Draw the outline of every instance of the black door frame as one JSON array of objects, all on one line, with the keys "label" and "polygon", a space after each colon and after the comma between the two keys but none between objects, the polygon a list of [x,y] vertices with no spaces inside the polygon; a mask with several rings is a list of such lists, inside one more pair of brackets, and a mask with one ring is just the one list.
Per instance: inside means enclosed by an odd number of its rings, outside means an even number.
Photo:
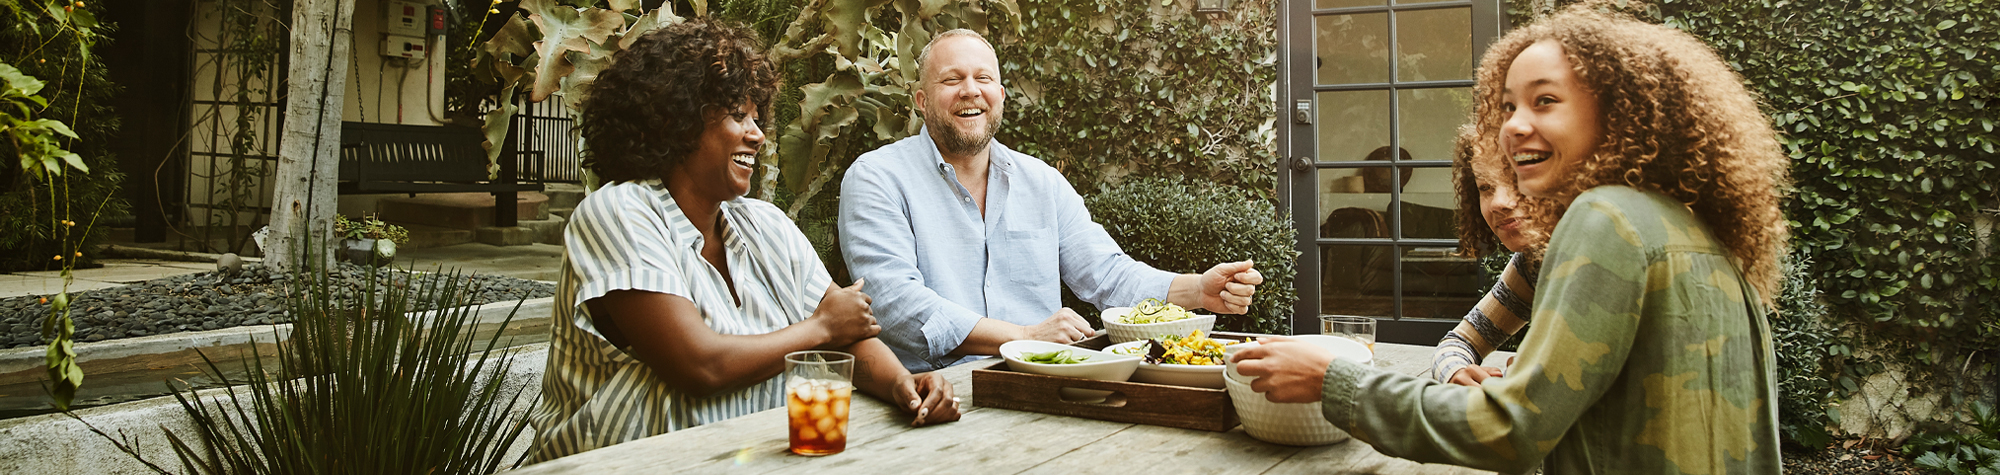
[{"label": "black door frame", "polygon": [[[1318,334],[1322,300],[1320,245],[1351,243],[1346,240],[1319,239],[1316,173],[1321,169],[1316,160],[1314,81],[1311,69],[1294,65],[1314,64],[1314,46],[1312,38],[1313,0],[1281,0],[1277,24],[1280,69],[1276,109],[1283,127],[1278,127],[1277,136],[1284,159],[1277,191],[1283,205],[1291,212],[1297,235],[1294,246],[1299,253],[1294,284],[1297,297],[1291,326],[1293,334]],[[1509,27],[1500,0],[1463,0],[1422,3],[1420,9],[1472,7],[1472,51],[1479,55]],[[1457,324],[1458,320],[1432,320],[1398,319],[1378,324],[1377,341],[1432,345]],[[1383,6],[1321,10],[1330,14],[1365,13],[1404,9],[1405,5],[1386,0]],[[1389,247],[1398,251],[1405,245],[1437,245],[1441,241],[1400,239]],[[1396,273],[1395,315],[1402,315],[1401,272]],[[1392,137],[1401,126],[1392,124]],[[1393,39],[1395,25],[1392,21],[1390,33]]]}]

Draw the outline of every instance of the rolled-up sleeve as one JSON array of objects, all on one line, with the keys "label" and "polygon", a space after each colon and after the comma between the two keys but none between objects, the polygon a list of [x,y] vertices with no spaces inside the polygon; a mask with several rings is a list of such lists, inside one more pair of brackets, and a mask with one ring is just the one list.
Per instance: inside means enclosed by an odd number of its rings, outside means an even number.
[{"label": "rolled-up sleeve", "polygon": [[[883,328],[882,338],[911,372],[936,370],[954,363],[958,358],[947,355],[965,341],[982,315],[946,299],[926,285],[925,278],[918,266],[918,245],[907,196],[888,170],[873,165],[863,157],[847,172],[843,180],[838,219],[841,251],[851,275],[866,282],[863,290],[873,298],[873,310]],[[982,252],[975,242],[966,242],[970,252]]]}]

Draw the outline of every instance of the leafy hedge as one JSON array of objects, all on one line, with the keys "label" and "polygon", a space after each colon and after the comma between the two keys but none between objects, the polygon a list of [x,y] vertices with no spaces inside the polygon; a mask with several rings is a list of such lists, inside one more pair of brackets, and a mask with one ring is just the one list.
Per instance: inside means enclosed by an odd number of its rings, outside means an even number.
[{"label": "leafy hedge", "polygon": [[1132,2],[1117,0],[1052,0],[1021,3],[1024,31],[1019,42],[1000,45],[999,54],[1008,90],[1008,122],[998,138],[1013,148],[1051,162],[1083,193],[1108,189],[1125,174],[1182,175],[1240,187],[1275,203],[1278,154],[1275,142],[1273,89],[1277,76],[1274,1],[1241,1],[1225,16],[1194,15],[1188,2]]},{"label": "leafy hedge", "polygon": [[[1296,275],[1295,231],[1288,214],[1281,212],[1268,202],[1254,198],[1244,189],[1197,180],[1149,177],[1126,180],[1086,199],[1086,205],[1094,217],[1129,256],[1163,270],[1181,273],[1201,273],[1218,264],[1252,259],[1267,283],[1259,286],[1252,307],[1243,315],[1220,315],[1216,326],[1220,330],[1290,334],[1290,320],[1297,295],[1290,284]],[[1096,323],[1096,307],[1076,299],[1065,290],[1065,304]]]}]

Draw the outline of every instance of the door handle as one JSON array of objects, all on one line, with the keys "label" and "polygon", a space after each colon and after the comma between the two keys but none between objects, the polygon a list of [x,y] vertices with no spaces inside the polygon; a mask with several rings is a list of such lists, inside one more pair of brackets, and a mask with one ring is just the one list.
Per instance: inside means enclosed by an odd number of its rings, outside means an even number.
[{"label": "door handle", "polygon": [[1296,172],[1305,172],[1311,170],[1314,164],[1314,159],[1309,156],[1300,156],[1292,159],[1290,166],[1291,169]]}]

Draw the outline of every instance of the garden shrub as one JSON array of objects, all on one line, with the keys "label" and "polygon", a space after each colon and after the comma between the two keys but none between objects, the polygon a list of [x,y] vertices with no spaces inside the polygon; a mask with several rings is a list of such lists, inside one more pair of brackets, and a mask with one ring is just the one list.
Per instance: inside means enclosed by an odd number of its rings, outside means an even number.
[{"label": "garden shrub", "polygon": [[1809,251],[1795,250],[1788,261],[1781,293],[1778,297],[1778,313],[1771,321],[1774,346],[1776,350],[1779,396],[1779,422],[1782,439],[1798,448],[1814,450],[1825,446],[1832,439],[1826,429],[1829,421],[1828,404],[1833,401],[1834,392],[1825,365],[1834,358],[1833,349],[1844,348],[1837,330],[1827,320],[1828,309],[1813,281],[1804,270],[1812,265]]},{"label": "garden shrub", "polygon": [[[1252,260],[1265,280],[1257,289],[1252,307],[1243,315],[1218,315],[1217,330],[1290,334],[1292,310],[1297,298],[1292,282],[1296,276],[1295,261],[1299,254],[1295,246],[1295,232],[1290,216],[1241,188],[1173,177],[1128,179],[1086,199],[1086,205],[1094,217],[1129,256],[1163,270],[1180,273],[1201,273],[1220,263]],[[1076,299],[1065,290],[1065,304],[1098,324],[1095,307]]]},{"label": "garden shrub", "polygon": [[1914,464],[1925,469],[1942,473],[1973,475],[2000,475],[2000,414],[1996,414],[1992,405],[1982,401],[1975,404],[1969,412],[1969,431],[1960,431],[1946,428],[1930,431],[1911,437],[1903,447],[1904,453],[1913,457]]},{"label": "garden shrub", "polygon": [[[108,234],[98,218],[127,214],[125,202],[117,196],[123,176],[109,146],[119,126],[119,118],[109,103],[120,88],[109,80],[100,55],[92,54],[108,45],[94,19],[79,29],[60,28],[41,6],[0,2],[0,46],[0,60],[46,83],[39,95],[48,101],[47,108],[34,111],[37,118],[57,120],[67,124],[79,137],[73,140],[64,139],[66,149],[81,156],[89,172],[70,171],[48,183],[22,171],[14,158],[18,152],[4,140],[0,140],[0,155],[10,159],[0,163],[0,272],[53,270],[66,264],[51,257],[65,254],[78,265],[85,265],[96,258],[99,245]],[[80,22],[91,12],[102,12],[102,2],[88,2],[74,14],[66,14]],[[64,220],[75,221],[75,227],[62,224]]]}]

